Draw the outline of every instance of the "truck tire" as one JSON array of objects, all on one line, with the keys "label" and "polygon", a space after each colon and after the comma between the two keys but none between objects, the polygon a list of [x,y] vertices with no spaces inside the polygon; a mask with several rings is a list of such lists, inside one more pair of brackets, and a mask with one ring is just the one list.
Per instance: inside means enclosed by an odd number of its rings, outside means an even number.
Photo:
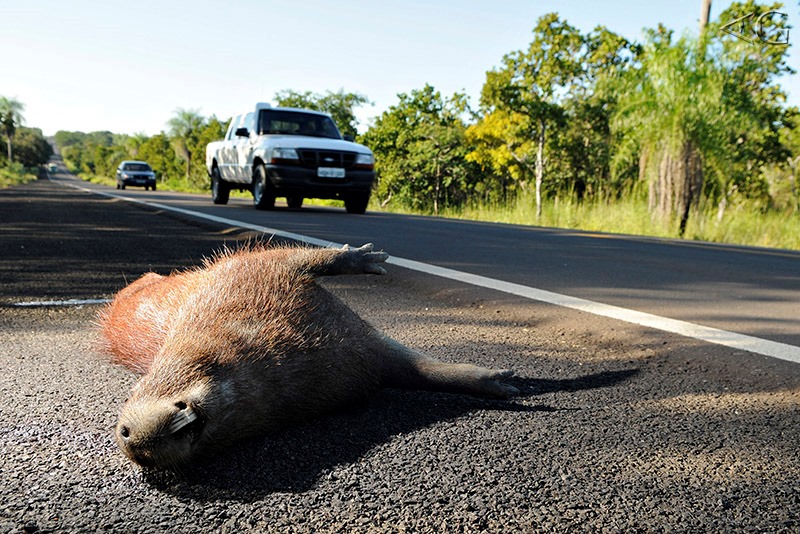
[{"label": "truck tire", "polygon": [[290,196],[286,198],[287,204],[289,208],[293,209],[297,209],[301,208],[304,200],[304,198],[300,196]]},{"label": "truck tire", "polygon": [[263,164],[258,164],[255,169],[253,176],[252,190],[254,205],[255,209],[266,210],[270,210],[274,208],[275,200],[275,193],[272,185],[267,175],[266,168]]},{"label": "truck tire", "polygon": [[365,213],[369,201],[370,193],[354,193],[347,196],[344,200],[346,211],[351,214],[361,214]]},{"label": "truck tire", "polygon": [[211,178],[211,188],[212,200],[214,204],[227,204],[229,200],[230,190],[230,185],[222,179],[218,167],[213,167]]}]

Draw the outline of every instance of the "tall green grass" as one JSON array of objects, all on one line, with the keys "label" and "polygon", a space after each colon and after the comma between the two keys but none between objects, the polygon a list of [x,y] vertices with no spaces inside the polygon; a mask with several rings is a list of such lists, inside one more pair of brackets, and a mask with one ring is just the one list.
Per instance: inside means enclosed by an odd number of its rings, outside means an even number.
[{"label": "tall green grass", "polygon": [[[542,207],[542,215],[537,220],[535,203],[532,196],[524,195],[507,204],[474,205],[460,208],[448,208],[439,215],[446,217],[472,220],[622,234],[675,238],[679,238],[677,221],[666,223],[653,218],[649,212],[646,199],[632,197],[610,200],[579,201],[574,197],[561,197],[544,201]],[[754,246],[800,250],[800,214],[765,211],[753,202],[744,201],[736,206],[728,209],[719,220],[716,208],[696,209],[691,213],[684,238],[694,240]]]}]

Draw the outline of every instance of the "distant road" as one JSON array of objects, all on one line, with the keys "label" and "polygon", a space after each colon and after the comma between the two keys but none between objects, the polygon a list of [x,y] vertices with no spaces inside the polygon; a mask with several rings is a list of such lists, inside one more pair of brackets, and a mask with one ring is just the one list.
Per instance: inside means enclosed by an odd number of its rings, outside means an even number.
[{"label": "distant road", "polygon": [[[111,193],[137,201],[150,202],[261,227],[266,227],[336,243],[374,243],[394,256],[567,296],[689,323],[717,329],[788,345],[791,359],[800,357],[800,252],[662,239],[380,213],[355,216],[346,214],[343,209],[310,207],[294,210],[279,206],[273,211],[255,211],[249,199],[235,198],[226,206],[212,205],[209,196],[135,190]],[[109,190],[80,182],[80,187]],[[58,180],[72,180],[60,174]]]}]

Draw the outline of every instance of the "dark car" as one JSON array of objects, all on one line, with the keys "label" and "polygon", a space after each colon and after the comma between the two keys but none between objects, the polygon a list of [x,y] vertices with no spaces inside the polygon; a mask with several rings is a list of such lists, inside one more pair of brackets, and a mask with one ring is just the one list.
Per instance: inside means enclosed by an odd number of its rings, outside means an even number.
[{"label": "dark car", "polygon": [[153,170],[146,162],[140,161],[124,161],[119,164],[116,173],[116,185],[117,189],[125,189],[127,185],[136,186],[144,186],[145,190],[149,189],[156,190],[156,176]]}]

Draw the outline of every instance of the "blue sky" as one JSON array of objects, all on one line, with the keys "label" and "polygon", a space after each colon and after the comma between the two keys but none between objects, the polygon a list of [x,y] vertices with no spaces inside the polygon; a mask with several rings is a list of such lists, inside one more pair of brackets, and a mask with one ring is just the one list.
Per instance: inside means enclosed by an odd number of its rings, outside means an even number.
[{"label": "blue sky", "polygon": [[[630,39],[641,39],[642,29],[662,23],[678,32],[696,32],[701,0],[616,0],[605,2],[578,0],[417,1],[391,2],[359,1],[172,1],[0,0],[0,56],[2,60],[0,95],[16,98],[25,105],[26,125],[41,128],[47,136],[63,130],[159,133],[177,108],[198,109],[202,115],[224,119],[252,107],[257,101],[269,101],[281,89],[320,92],[340,89],[363,93],[375,104],[359,110],[362,127],[397,100],[396,93],[412,91],[429,83],[446,95],[465,91],[476,105],[487,70],[499,65],[504,54],[527,47],[531,40],[531,31],[539,16],[554,10],[584,33],[601,24]],[[792,104],[800,105],[800,84],[797,74],[781,80]],[[800,40],[799,7],[792,1],[785,10],[793,27],[789,42]],[[712,20],[732,2],[715,0],[712,6]],[[800,71],[799,55],[792,54],[789,65]]]}]

